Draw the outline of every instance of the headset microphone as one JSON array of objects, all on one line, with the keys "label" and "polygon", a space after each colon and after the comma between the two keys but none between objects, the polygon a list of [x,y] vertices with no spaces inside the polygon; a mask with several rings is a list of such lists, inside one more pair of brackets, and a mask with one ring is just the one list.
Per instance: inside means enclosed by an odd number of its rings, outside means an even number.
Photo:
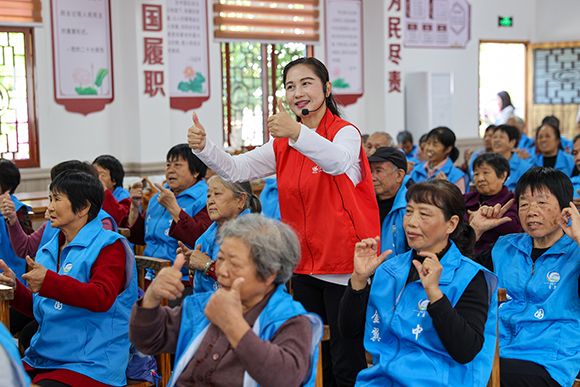
[{"label": "headset microphone", "polygon": [[305,108],[301,110],[301,112],[303,116],[306,116],[311,112],[307,109]]}]

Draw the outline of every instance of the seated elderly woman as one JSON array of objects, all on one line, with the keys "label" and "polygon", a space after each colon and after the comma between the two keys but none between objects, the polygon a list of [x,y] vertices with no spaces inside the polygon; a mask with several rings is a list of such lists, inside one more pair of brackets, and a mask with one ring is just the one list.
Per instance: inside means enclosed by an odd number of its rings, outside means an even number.
[{"label": "seated elderly woman", "polygon": [[11,245],[7,226],[17,222],[25,234],[32,234],[33,230],[28,212],[29,208],[21,202],[13,195],[20,182],[20,172],[14,163],[8,160],[0,159],[0,207],[3,216],[0,219],[0,257],[10,264],[10,265],[19,277],[26,271],[26,263],[23,259],[24,255],[18,255]]},{"label": "seated elderly woman", "polygon": [[574,167],[574,160],[572,156],[564,151],[562,144],[562,140],[560,130],[556,122],[545,119],[542,125],[536,130],[536,146],[539,153],[531,159],[532,166],[551,167],[561,171],[568,176],[571,177]]},{"label": "seated elderly woman", "polygon": [[[494,268],[499,278],[499,287],[507,289],[507,301],[499,308],[500,359],[501,384],[509,386],[546,386],[571,385],[580,368],[580,352],[578,348],[580,341],[580,261],[578,257],[580,235],[577,210],[572,203],[572,185],[569,178],[562,172],[551,168],[536,167],[524,174],[517,185],[515,194],[518,200],[519,219],[525,233],[508,235],[498,239],[491,253]],[[504,215],[505,207],[498,211],[481,208],[479,212],[486,214],[476,218],[481,230],[489,228],[505,220]]]},{"label": "seated elderly woman", "polygon": [[207,184],[204,179],[207,168],[191,151],[187,144],[177,144],[167,152],[165,173],[166,181],[165,186],[157,185],[159,192],[153,196],[149,202],[146,214],[141,214],[142,189],[131,189],[131,206],[128,218],[128,225],[131,231],[130,241],[137,244],[146,244],[144,255],[166,259],[174,261],[179,240],[191,246],[207,229],[212,224],[206,209]]},{"label": "seated elderly woman", "polygon": [[[491,247],[500,236],[522,231],[517,215],[517,207],[513,201],[514,195],[505,185],[506,180],[510,172],[510,166],[508,161],[502,156],[496,153],[483,153],[475,159],[473,165],[475,190],[464,195],[465,204],[468,214],[476,211],[482,206],[495,206],[496,204],[503,206],[511,200],[511,205],[505,215],[511,220],[481,234],[474,228],[477,240],[474,251],[474,255],[477,256],[491,248]],[[469,221],[468,216],[465,221]]]},{"label": "seated elderly woman", "polygon": [[118,225],[123,225],[126,221],[130,208],[131,203],[129,191],[123,187],[123,182],[125,174],[123,166],[118,159],[110,155],[100,155],[92,163],[98,174],[99,178],[103,185],[105,194],[103,202],[103,209],[114,218]]},{"label": "seated elderly woman", "polygon": [[300,256],[298,238],[288,226],[256,214],[249,214],[225,223],[220,230],[221,243],[216,266],[217,280],[221,287],[215,292],[195,293],[185,298],[182,305],[173,308],[160,306],[162,298],[175,299],[181,296],[184,289],[181,280],[181,267],[186,262],[183,254],[178,254],[173,267],[162,269],[147,290],[142,301],[135,306],[131,317],[130,332],[131,341],[143,353],[175,352],[175,365],[170,385],[187,385],[240,386],[255,383],[266,386],[285,386],[312,385],[315,377],[315,354],[321,335],[321,321],[317,316],[306,313],[304,308],[286,292],[285,282],[289,280]]},{"label": "seated elderly woman", "polygon": [[367,386],[449,386],[485,386],[489,378],[495,350],[497,297],[495,275],[468,258],[473,247],[474,233],[464,220],[465,206],[459,188],[448,181],[437,180],[411,186],[407,193],[407,208],[404,220],[404,227],[408,243],[412,250],[385,260],[390,250],[377,257],[378,238],[361,240],[354,248],[354,271],[340,305],[339,314],[340,328],[345,335],[364,336],[365,349],[373,356],[373,366],[360,372],[355,384]]},{"label": "seated elderly woman", "polygon": [[260,213],[260,203],[258,197],[252,194],[250,183],[235,183],[228,181],[216,174],[207,180],[208,187],[207,204],[207,209],[209,216],[213,223],[195,243],[196,249],[192,251],[180,243],[180,252],[184,253],[189,263],[189,268],[194,271],[193,291],[197,292],[212,291],[217,289],[215,269],[215,262],[219,253],[218,235],[220,227],[226,222],[239,216],[251,213]]},{"label": "seated elderly woman", "polygon": [[83,172],[72,171],[59,174],[50,186],[48,213],[52,226],[57,229],[56,234],[39,250],[35,262],[27,256],[27,262],[31,270],[23,275],[28,287],[16,279],[13,272],[0,259],[0,283],[15,285],[15,298],[10,305],[23,313],[33,314],[39,325],[24,358],[25,368],[36,385],[120,386],[126,384],[125,371],[129,355],[128,322],[131,308],[137,298],[137,288],[134,258],[123,237],[114,232],[104,229],[98,217],[103,198],[102,185],[96,177]]}]

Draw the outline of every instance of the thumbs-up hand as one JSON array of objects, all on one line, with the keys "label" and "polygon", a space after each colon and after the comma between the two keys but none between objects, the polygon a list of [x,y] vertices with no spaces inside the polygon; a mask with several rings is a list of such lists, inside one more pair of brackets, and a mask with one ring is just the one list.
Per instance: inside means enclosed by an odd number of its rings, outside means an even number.
[{"label": "thumbs-up hand", "polygon": [[205,310],[205,314],[208,319],[222,330],[234,348],[243,335],[242,331],[246,327],[250,329],[243,317],[243,308],[241,299],[243,291],[244,278],[238,277],[232,282],[231,287],[228,288],[223,285],[212,296],[206,306]]},{"label": "thumbs-up hand", "polygon": [[3,193],[5,194],[0,195],[0,210],[2,214],[6,221],[9,225],[13,225],[17,220],[17,215],[14,203],[11,198],[8,192]]},{"label": "thumbs-up hand", "polygon": [[179,213],[181,212],[181,208],[177,202],[174,192],[162,186],[161,184],[155,183],[155,187],[159,190],[159,194],[157,198],[158,202],[170,213],[174,221],[177,222],[179,219]]},{"label": "thumbs-up hand", "polygon": [[0,284],[8,286],[14,288],[16,287],[16,276],[15,274],[1,258],[0,261],[0,269],[3,273],[0,273]]},{"label": "thumbs-up hand", "polygon": [[196,151],[201,151],[205,148],[206,140],[206,132],[204,126],[200,122],[198,117],[195,111],[192,116],[193,125],[189,128],[187,136],[188,144],[190,148]]},{"label": "thumbs-up hand", "polygon": [[28,286],[33,293],[37,293],[40,291],[48,270],[40,264],[34,261],[31,257],[27,255],[26,258],[27,265],[30,269],[28,272],[22,275],[22,278],[28,282]]},{"label": "thumbs-up hand", "polygon": [[180,253],[176,257],[173,266],[164,268],[159,271],[145,293],[142,303],[142,308],[151,309],[158,307],[163,299],[166,298],[170,300],[174,300],[182,296],[184,290],[184,286],[182,282],[182,274],[181,270],[187,261],[184,255]]},{"label": "thumbs-up hand", "polygon": [[284,107],[281,99],[278,99],[277,106],[277,113],[269,117],[267,123],[268,129],[271,135],[276,138],[291,138],[294,142],[298,139],[302,125],[290,116]]}]

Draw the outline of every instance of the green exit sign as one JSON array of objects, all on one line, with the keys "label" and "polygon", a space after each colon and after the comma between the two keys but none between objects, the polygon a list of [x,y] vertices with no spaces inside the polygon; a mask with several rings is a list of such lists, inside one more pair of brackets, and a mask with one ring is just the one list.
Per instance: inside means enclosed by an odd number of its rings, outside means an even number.
[{"label": "green exit sign", "polygon": [[512,27],[513,25],[513,17],[509,16],[499,16],[498,19],[498,26],[501,27]]}]

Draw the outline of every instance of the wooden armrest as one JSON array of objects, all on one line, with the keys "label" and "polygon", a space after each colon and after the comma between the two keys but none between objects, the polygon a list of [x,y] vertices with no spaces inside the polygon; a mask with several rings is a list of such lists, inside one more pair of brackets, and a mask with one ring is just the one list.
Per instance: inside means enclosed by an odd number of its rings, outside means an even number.
[{"label": "wooden armrest", "polygon": [[131,232],[129,228],[123,228],[119,227],[118,229],[118,233],[126,238],[130,238],[131,234]]},{"label": "wooden armrest", "polygon": [[151,257],[139,255],[136,255],[136,263],[138,269],[143,269],[148,268],[153,270],[158,271],[165,267],[169,267],[173,264],[170,260]]},{"label": "wooden armrest", "polygon": [[507,293],[505,288],[498,288],[498,292],[497,290],[498,296],[498,302],[503,302],[507,301]]},{"label": "wooden armrest", "polygon": [[4,285],[0,285],[0,300],[3,301],[9,301],[14,299],[14,288]]}]

